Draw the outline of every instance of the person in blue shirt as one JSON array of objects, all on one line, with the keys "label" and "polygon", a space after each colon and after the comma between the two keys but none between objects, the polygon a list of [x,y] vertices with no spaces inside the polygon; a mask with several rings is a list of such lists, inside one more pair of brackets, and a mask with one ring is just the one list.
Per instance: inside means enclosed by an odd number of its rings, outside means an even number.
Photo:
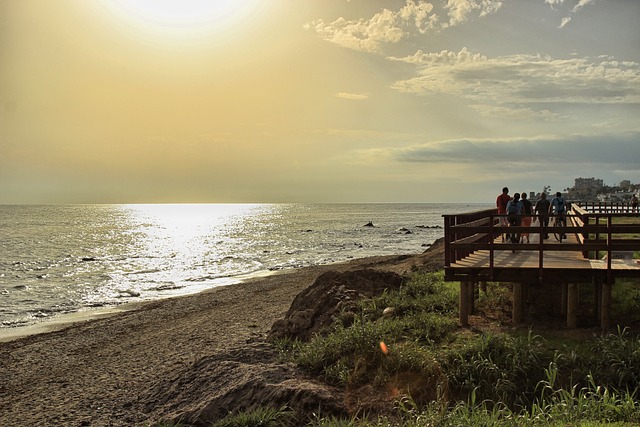
[{"label": "person in blue shirt", "polygon": [[[566,216],[567,210],[565,201],[562,196],[561,192],[556,192],[555,196],[552,200],[549,209],[549,214],[554,214],[558,217],[557,220],[557,224],[563,223],[561,224],[566,227]],[[563,234],[562,238],[566,238],[566,235]]]},{"label": "person in blue shirt", "polygon": [[560,192],[556,192],[555,197],[552,199],[550,207],[550,213],[552,213],[558,215],[562,215],[566,214],[566,207],[564,199],[561,194]]},{"label": "person in blue shirt", "polygon": [[[521,224],[523,209],[524,207],[522,202],[520,199],[520,193],[515,193],[512,198],[507,204],[506,210],[507,216],[508,221],[510,226],[520,226]],[[511,243],[518,243],[520,239],[520,235],[517,233],[511,233]]]}]

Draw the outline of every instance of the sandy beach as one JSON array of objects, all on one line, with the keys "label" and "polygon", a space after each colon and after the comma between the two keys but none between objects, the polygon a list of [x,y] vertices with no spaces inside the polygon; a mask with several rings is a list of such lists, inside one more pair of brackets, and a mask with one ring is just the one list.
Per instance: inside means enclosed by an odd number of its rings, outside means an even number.
[{"label": "sandy beach", "polygon": [[[203,360],[227,360],[228,355],[241,353],[249,347],[262,348],[271,325],[285,314],[295,296],[326,271],[345,271],[367,268],[404,273],[427,264],[442,265],[442,256],[423,255],[364,258],[345,263],[303,268],[218,288],[198,294],[142,304],[104,317],[58,326],[63,329],[26,336],[0,344],[0,425],[25,426],[118,426],[147,425],[154,420],[175,417],[204,391],[193,384],[185,385],[184,381]],[[260,350],[254,359],[273,359],[269,352]],[[271,363],[271,360],[252,360],[253,364]],[[176,383],[182,384],[180,390],[171,390]]]}]

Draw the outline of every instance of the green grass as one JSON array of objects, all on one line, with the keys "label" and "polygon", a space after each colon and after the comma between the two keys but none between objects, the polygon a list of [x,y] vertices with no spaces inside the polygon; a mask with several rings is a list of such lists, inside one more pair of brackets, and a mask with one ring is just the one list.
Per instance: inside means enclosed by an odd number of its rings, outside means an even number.
[{"label": "green grass", "polygon": [[[429,348],[450,338],[457,325],[454,314],[457,304],[457,297],[453,286],[444,282],[441,274],[418,276],[395,292],[387,292],[376,298],[360,302],[355,318],[349,320],[348,325],[338,322],[331,333],[325,336],[316,336],[309,342],[297,347],[294,360],[298,365],[332,385],[351,386],[373,382],[377,387],[399,372],[425,372],[427,376],[436,375],[439,368]],[[387,317],[383,313],[388,306],[394,308],[394,316]],[[379,347],[381,342],[385,343],[389,350],[388,354],[384,354]]]},{"label": "green grass", "polygon": [[231,414],[223,419],[212,424],[211,427],[279,427],[292,425],[291,411],[286,408],[277,408],[261,407],[256,410]]},{"label": "green grass", "polygon": [[[347,419],[321,418],[309,423],[315,426],[511,426],[628,426],[640,423],[640,406],[638,392],[640,381],[640,338],[622,327],[615,333],[587,340],[548,339],[531,331],[490,332],[460,330],[457,325],[458,284],[444,282],[442,273],[419,274],[397,291],[389,291],[378,297],[360,302],[355,317],[346,322],[337,321],[329,334],[315,337],[308,342],[281,342],[280,346],[296,363],[310,374],[339,387],[352,390],[370,385],[379,390],[386,390],[391,383],[398,392],[394,406],[386,413]],[[490,295],[484,297],[485,308],[510,305],[509,286],[492,286]],[[624,301],[639,285],[630,281],[621,296]],[[389,351],[385,355],[380,349],[380,341],[385,341]],[[386,307],[393,307],[393,315],[386,317],[383,313]],[[627,310],[637,309],[637,305],[627,303]]]}]

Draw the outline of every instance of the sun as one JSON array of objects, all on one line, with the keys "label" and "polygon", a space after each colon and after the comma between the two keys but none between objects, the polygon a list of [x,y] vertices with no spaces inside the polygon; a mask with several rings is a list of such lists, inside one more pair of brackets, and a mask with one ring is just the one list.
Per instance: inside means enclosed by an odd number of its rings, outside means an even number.
[{"label": "sun", "polygon": [[215,32],[236,25],[255,12],[261,0],[104,0],[107,7],[114,13],[147,33],[151,31],[169,34],[192,34],[206,32]]}]

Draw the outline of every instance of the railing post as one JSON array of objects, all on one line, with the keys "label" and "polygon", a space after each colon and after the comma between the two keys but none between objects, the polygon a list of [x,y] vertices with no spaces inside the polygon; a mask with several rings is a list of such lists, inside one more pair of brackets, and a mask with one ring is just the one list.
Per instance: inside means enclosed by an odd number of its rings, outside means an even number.
[{"label": "railing post", "polygon": [[[489,244],[489,277],[493,280],[494,257],[494,241],[496,237],[493,231],[495,224],[495,218],[493,214],[490,214],[491,238]],[[500,218],[498,218],[498,226],[500,226]]]},{"label": "railing post", "polygon": [[539,264],[538,269],[539,283],[542,283],[543,279],[543,269],[544,247],[544,237],[546,233],[546,229],[543,225],[542,216],[538,216],[539,236]]},{"label": "railing post", "polygon": [[612,284],[612,248],[613,244],[612,239],[612,217],[608,215],[607,220],[607,282]]},{"label": "railing post", "polygon": [[451,231],[450,216],[446,215],[444,217],[444,252],[445,258],[444,263],[445,267],[449,267],[451,264]]},{"label": "railing post", "polygon": [[[450,234],[452,242],[458,240],[458,234],[455,228],[455,226],[459,223],[458,218],[459,220],[458,216],[453,216],[449,219],[451,219],[451,224],[452,230]],[[452,255],[453,261],[454,263],[460,259],[460,249],[456,248],[452,250]]]},{"label": "railing post", "polygon": [[[600,238],[599,227],[596,227],[595,239],[597,241],[595,242],[599,241]],[[600,216],[596,214],[595,217],[595,225],[598,226],[599,226],[600,222]],[[599,256],[600,251],[596,249],[595,254],[595,259],[600,259],[600,254]]]},{"label": "railing post", "polygon": [[[583,227],[584,226],[588,226],[590,221],[590,215],[586,212],[582,218]],[[588,242],[589,240],[589,233],[583,230],[582,234],[583,238],[583,242]],[[588,251],[583,251],[583,257],[588,259],[589,255]]]}]

